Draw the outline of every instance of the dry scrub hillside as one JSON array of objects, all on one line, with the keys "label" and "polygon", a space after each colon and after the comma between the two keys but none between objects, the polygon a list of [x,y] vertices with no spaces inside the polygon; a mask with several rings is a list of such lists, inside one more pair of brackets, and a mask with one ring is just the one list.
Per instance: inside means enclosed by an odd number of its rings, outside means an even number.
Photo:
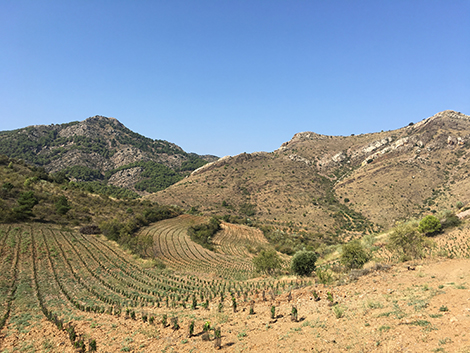
[{"label": "dry scrub hillside", "polygon": [[272,153],[243,154],[233,157],[227,157],[196,170],[191,176],[148,198],[164,204],[175,204],[187,208],[194,207],[203,213],[228,214],[247,214],[267,224],[322,233],[366,232],[379,228],[386,229],[398,220],[431,212],[435,210],[451,209],[460,201],[466,204],[470,196],[469,173],[470,117],[453,111],[444,111],[424,120],[397,130],[353,136],[327,136],[309,132],[299,133]]}]

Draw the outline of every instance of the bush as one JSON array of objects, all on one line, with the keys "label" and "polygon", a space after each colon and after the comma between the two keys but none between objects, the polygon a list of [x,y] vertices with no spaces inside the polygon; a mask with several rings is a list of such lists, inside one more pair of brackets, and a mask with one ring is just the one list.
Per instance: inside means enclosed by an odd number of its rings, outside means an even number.
[{"label": "bush", "polygon": [[356,240],[343,245],[341,257],[340,261],[346,268],[351,269],[358,269],[362,268],[364,264],[370,260],[370,256],[364,249],[360,241]]},{"label": "bush", "polygon": [[123,229],[124,225],[115,219],[111,221],[104,221],[100,224],[100,228],[102,232],[108,239],[116,241],[119,240],[120,236],[121,229]]},{"label": "bush", "polygon": [[329,270],[325,270],[319,267],[316,270],[316,275],[320,283],[327,285],[332,283],[334,279],[331,271]]},{"label": "bush", "polygon": [[188,234],[193,241],[210,250],[213,250],[212,238],[220,229],[220,222],[217,218],[212,217],[208,223],[195,226],[188,228]]},{"label": "bush", "polygon": [[88,225],[81,227],[79,230],[81,234],[100,234],[101,232],[100,228],[96,225]]},{"label": "bush", "polygon": [[315,270],[316,266],[317,256],[315,252],[311,251],[298,251],[293,257],[291,261],[291,269],[294,274],[301,276],[309,276]]},{"label": "bush", "polygon": [[461,222],[461,221],[458,216],[455,215],[455,213],[449,210],[444,210],[439,213],[438,217],[442,226],[443,229],[446,228],[458,226]]},{"label": "bush", "polygon": [[256,205],[248,203],[243,203],[245,204],[240,205],[240,213],[241,213],[249,217],[254,216],[256,213]]},{"label": "bush", "polygon": [[262,250],[253,260],[253,265],[257,271],[263,273],[272,274],[276,271],[281,268],[281,260],[276,252],[273,248],[268,250]]},{"label": "bush", "polygon": [[388,247],[391,251],[399,254],[402,261],[405,261],[422,257],[424,248],[430,245],[418,230],[418,224],[415,220],[410,222],[398,224],[392,231],[389,237]]},{"label": "bush", "polygon": [[441,223],[437,217],[432,215],[427,215],[429,216],[426,216],[421,220],[419,224],[418,231],[426,235],[431,235],[436,233],[440,231],[442,227]]}]

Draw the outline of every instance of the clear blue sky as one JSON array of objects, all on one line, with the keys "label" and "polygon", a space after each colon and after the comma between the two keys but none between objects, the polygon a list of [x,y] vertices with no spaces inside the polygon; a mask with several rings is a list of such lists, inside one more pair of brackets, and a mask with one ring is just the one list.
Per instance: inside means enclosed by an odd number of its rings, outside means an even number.
[{"label": "clear blue sky", "polygon": [[0,130],[10,130],[35,124],[63,123],[100,115],[116,118],[132,130],[148,137],[174,142],[189,152],[222,156],[255,151],[273,151],[299,131],[310,131],[332,135],[346,135],[395,129],[448,109],[470,114],[470,0],[344,0],[291,1],[261,0],[234,1],[216,0],[161,1],[77,0],[0,0]]}]

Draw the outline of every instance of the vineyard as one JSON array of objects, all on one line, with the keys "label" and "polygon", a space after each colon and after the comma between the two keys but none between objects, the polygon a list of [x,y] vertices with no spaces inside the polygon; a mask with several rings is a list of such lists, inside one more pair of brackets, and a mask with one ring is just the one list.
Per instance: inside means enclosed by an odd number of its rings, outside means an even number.
[{"label": "vineyard", "polygon": [[215,246],[215,251],[210,251],[191,241],[186,231],[189,227],[205,221],[204,218],[188,215],[184,215],[159,222],[145,229],[142,236],[152,238],[154,245],[149,255],[160,259],[168,266],[179,272],[191,273],[195,275],[206,274],[216,277],[241,280],[253,277],[252,255],[247,251],[250,248],[266,244],[267,242],[261,231],[249,227],[230,224],[226,223],[222,224],[222,231],[218,232],[212,241]]},{"label": "vineyard", "polygon": [[[448,265],[439,259],[436,264],[423,262],[416,274],[399,265],[389,270],[376,270],[354,282],[335,287],[312,283],[312,279],[293,279],[255,278],[251,262],[253,249],[266,243],[260,231],[245,226],[222,223],[222,229],[212,239],[216,251],[210,251],[192,242],[187,234],[188,227],[206,221],[203,217],[183,215],[178,217],[158,222],[142,230],[139,236],[152,238],[154,244],[147,255],[157,258],[167,266],[163,269],[150,260],[137,259],[101,235],[85,235],[71,229],[38,224],[0,225],[0,352],[154,352],[204,352],[213,350],[223,337],[227,351],[262,350],[267,352],[294,351],[298,341],[312,350],[320,344],[327,345],[332,352],[340,340],[344,340],[343,348],[358,346],[358,351],[368,351],[369,344],[399,344],[392,337],[401,337],[403,344],[415,351],[430,351],[428,345],[416,348],[414,339],[404,339],[403,333],[410,331],[408,325],[425,325],[423,331],[434,348],[443,342],[450,346],[459,342],[443,340],[440,335],[447,331],[448,321],[438,310],[452,311],[452,318],[467,326],[469,316],[466,312],[469,273],[468,260],[462,259]],[[441,252],[439,256],[468,258],[468,227],[462,227],[435,239],[438,246],[432,252]],[[383,246],[377,252],[387,263]],[[396,336],[386,335],[389,330],[395,332]],[[452,330],[459,326],[454,322]]]},{"label": "vineyard", "polygon": [[[162,221],[144,231],[155,240],[154,253],[169,266],[163,270],[148,268],[142,260],[137,260],[103,237],[94,235],[84,235],[72,230],[36,225],[4,225],[0,227],[0,255],[2,259],[0,277],[0,307],[2,338],[0,348],[7,347],[25,351],[42,351],[62,343],[61,351],[72,351],[76,349],[83,351],[112,351],[126,350],[126,342],[118,342],[116,336],[133,336],[132,341],[147,342],[158,335],[157,321],[160,327],[164,315],[168,315],[168,320],[180,320],[196,310],[213,311],[233,310],[233,304],[239,302],[238,307],[246,307],[255,300],[265,300],[268,292],[282,293],[295,287],[304,286],[306,282],[291,281],[279,282],[261,280],[246,282],[232,281],[233,276],[252,276],[250,257],[244,246],[260,241],[260,234],[242,228],[238,236],[231,237],[236,230],[227,224],[215,241],[219,252],[210,252],[191,242],[185,232],[188,226],[202,220],[192,216],[183,216],[178,219]],[[33,341],[26,338],[33,332],[45,332],[41,339]]]}]

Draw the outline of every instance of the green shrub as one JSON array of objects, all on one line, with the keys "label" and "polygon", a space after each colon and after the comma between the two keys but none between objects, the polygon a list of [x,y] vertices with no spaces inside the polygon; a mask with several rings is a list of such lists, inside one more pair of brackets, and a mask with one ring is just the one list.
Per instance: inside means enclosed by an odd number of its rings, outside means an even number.
[{"label": "green shrub", "polygon": [[211,327],[210,321],[205,321],[203,325],[203,332],[207,332],[210,331]]},{"label": "green shrub", "polygon": [[442,226],[439,220],[436,216],[431,215],[427,215],[421,220],[419,224],[418,231],[426,235],[431,235],[436,233],[440,231],[442,227]]},{"label": "green shrub", "polygon": [[259,254],[253,259],[253,265],[257,271],[263,273],[272,274],[278,270],[281,266],[281,259],[277,253],[273,248],[268,250],[261,250]]},{"label": "green shrub", "polygon": [[389,237],[388,247],[390,251],[398,253],[401,261],[405,261],[422,257],[424,248],[429,247],[430,243],[422,236],[418,230],[418,223],[415,221],[411,221],[406,223],[400,223],[395,227],[392,230]]},{"label": "green shrub", "polygon": [[208,223],[194,226],[188,229],[188,234],[193,241],[210,250],[214,250],[212,243],[212,238],[220,229],[220,222],[216,217],[212,217]]},{"label": "green shrub", "polygon": [[20,221],[27,220],[34,216],[32,212],[33,207],[38,204],[38,200],[35,196],[33,191],[28,191],[20,194],[20,195],[17,201],[18,205],[17,207],[13,208],[13,213],[15,214],[15,218]]},{"label": "green shrub", "polygon": [[449,210],[444,210],[440,212],[439,211],[438,217],[442,226],[442,228],[448,228],[458,226],[461,222],[461,220],[457,217],[455,213]]},{"label": "green shrub", "polygon": [[370,260],[370,256],[364,249],[360,241],[356,240],[343,245],[342,248],[342,252],[341,256],[340,261],[346,268],[351,269],[358,269],[362,268],[364,264]]},{"label": "green shrub", "polygon": [[343,317],[344,315],[345,309],[342,307],[338,305],[335,305],[332,310],[335,315],[336,318],[339,319]]},{"label": "green shrub", "polygon": [[325,270],[319,267],[320,268],[317,268],[315,272],[319,282],[323,284],[327,285],[333,282],[334,278],[333,280],[332,272],[328,270]]},{"label": "green shrub", "polygon": [[101,231],[108,239],[116,241],[119,240],[120,236],[121,230],[124,226],[123,224],[118,221],[119,220],[113,219],[115,220],[107,221],[103,221],[99,226]]},{"label": "green shrub", "polygon": [[256,205],[248,203],[243,203],[245,204],[240,205],[240,213],[241,213],[249,217],[254,216],[256,213]]},{"label": "green shrub", "polygon": [[317,255],[312,251],[298,251],[293,257],[291,261],[291,269],[294,274],[301,276],[309,276],[314,271],[316,267]]}]

